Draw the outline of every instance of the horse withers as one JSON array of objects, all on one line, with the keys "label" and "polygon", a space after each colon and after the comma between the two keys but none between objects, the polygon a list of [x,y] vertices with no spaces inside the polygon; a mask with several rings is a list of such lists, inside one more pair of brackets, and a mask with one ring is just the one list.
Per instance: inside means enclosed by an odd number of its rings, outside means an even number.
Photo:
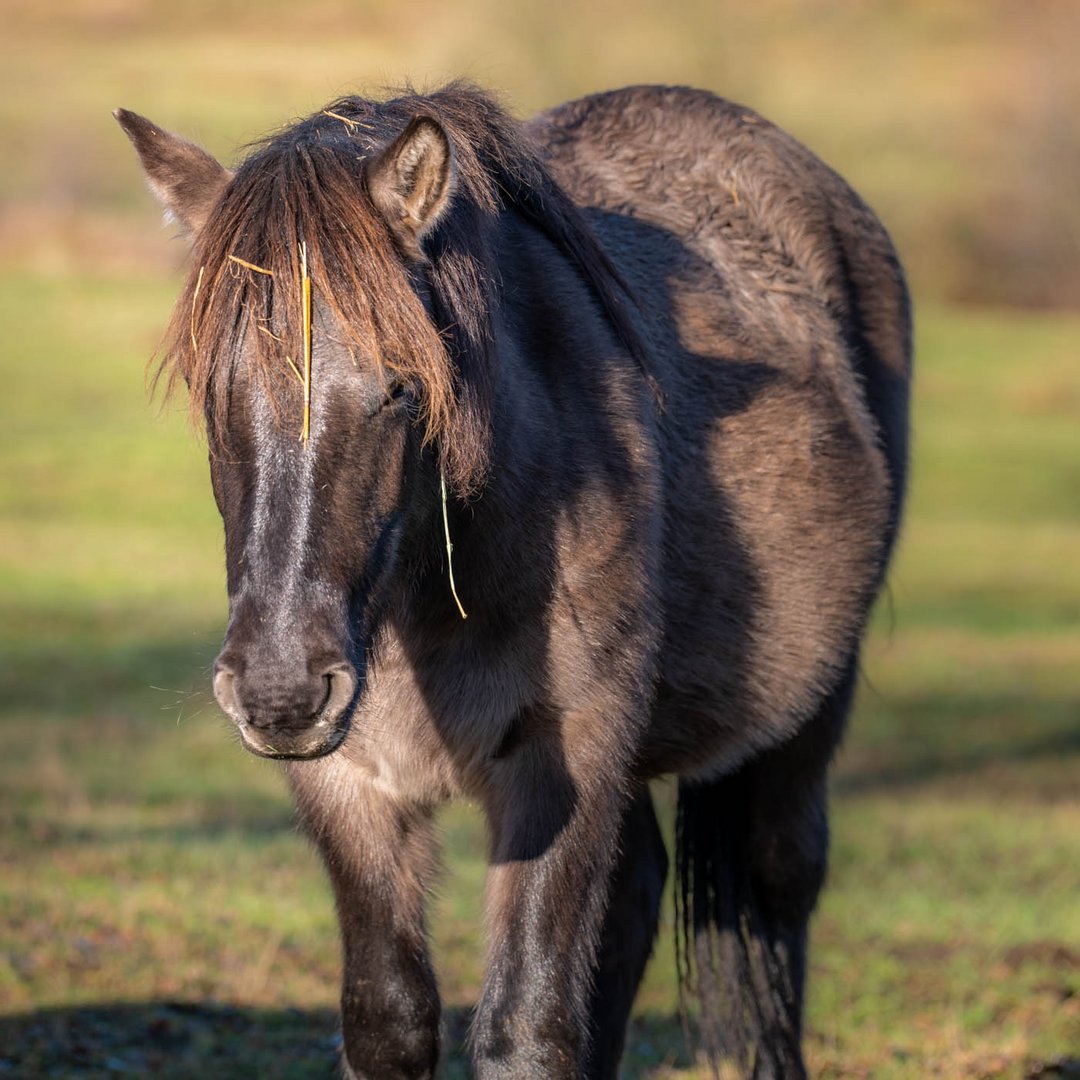
[{"label": "horse withers", "polygon": [[155,193],[193,239],[193,262],[168,335],[164,376],[187,382],[192,409],[206,428],[214,493],[224,522],[230,619],[213,686],[248,750],[281,760],[304,825],[323,855],[335,893],[343,942],[342,1022],[346,1073],[358,1077],[431,1077],[438,1061],[440,1004],[425,929],[425,897],[436,861],[433,811],[455,796],[477,801],[488,823],[487,970],[470,1040],[478,1078],[615,1077],[636,989],[653,944],[668,861],[647,785],[666,773],[680,777],[675,852],[680,973],[695,991],[707,1056],[764,1079],[806,1075],[800,1046],[808,919],[823,881],[827,843],[826,772],[851,703],[861,637],[898,528],[906,465],[910,322],[903,275],[885,230],[849,187],[802,146],[752,111],[697,90],[640,86],[574,101],[520,125],[479,89],[460,84],[377,103],[349,96],[259,144],[234,171],[133,113],[117,111]]}]

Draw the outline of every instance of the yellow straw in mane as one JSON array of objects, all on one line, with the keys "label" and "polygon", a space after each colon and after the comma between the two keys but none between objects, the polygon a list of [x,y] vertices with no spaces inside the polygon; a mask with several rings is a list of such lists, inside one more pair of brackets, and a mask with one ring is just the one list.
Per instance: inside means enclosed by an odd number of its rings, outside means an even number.
[{"label": "yellow straw in mane", "polygon": [[304,385],[304,377],[290,356],[286,355],[285,359],[287,364],[302,386]]},{"label": "yellow straw in mane", "polygon": [[368,130],[372,130],[371,125],[363,123],[357,120],[329,110],[322,110],[322,114],[326,116],[340,121],[351,127],[360,127]]},{"label": "yellow straw in mane", "polygon": [[453,547],[450,536],[448,519],[447,496],[447,489],[444,470],[440,467],[440,489],[443,520],[447,554],[449,583],[452,595],[463,620],[468,617],[457,594],[452,563],[452,555]]},{"label": "yellow straw in mane", "polygon": [[229,254],[228,259],[248,269],[263,275],[273,277],[273,272],[239,257],[234,254]]},{"label": "yellow straw in mane", "polygon": [[205,269],[205,265],[201,265],[199,269],[198,277],[196,282],[192,300],[190,323],[190,333],[193,352],[198,352],[195,328],[195,317],[196,303],[202,284]]},{"label": "yellow straw in mane", "polygon": [[304,408],[303,423],[300,440],[305,446],[309,438],[310,426],[311,372],[312,357],[311,336],[311,281],[308,275],[307,262],[307,246],[306,241],[300,244],[303,315],[303,330],[304,364],[303,372]]}]

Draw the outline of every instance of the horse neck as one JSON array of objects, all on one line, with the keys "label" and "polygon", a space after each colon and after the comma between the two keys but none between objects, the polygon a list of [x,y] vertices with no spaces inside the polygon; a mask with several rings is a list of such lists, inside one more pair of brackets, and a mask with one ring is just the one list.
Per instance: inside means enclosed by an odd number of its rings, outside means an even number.
[{"label": "horse neck", "polygon": [[586,484],[610,480],[613,458],[620,456],[628,413],[638,418],[642,387],[639,370],[628,357],[593,296],[567,258],[545,235],[513,214],[505,214],[494,241],[500,299],[494,316],[497,361],[491,384],[491,432],[488,482],[470,506],[450,507],[455,571],[462,578],[462,593],[469,591],[469,578],[517,592],[521,573],[507,569],[551,559],[559,516],[574,509]]}]

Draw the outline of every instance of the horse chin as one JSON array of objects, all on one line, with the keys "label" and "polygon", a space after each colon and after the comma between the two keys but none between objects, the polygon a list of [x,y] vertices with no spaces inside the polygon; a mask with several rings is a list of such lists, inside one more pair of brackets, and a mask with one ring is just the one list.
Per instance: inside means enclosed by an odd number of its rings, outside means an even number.
[{"label": "horse chin", "polygon": [[311,729],[293,734],[265,735],[252,729],[248,724],[238,725],[243,747],[256,756],[274,760],[310,760],[326,756],[338,749],[344,740],[348,730],[348,725],[336,725],[323,731]]}]

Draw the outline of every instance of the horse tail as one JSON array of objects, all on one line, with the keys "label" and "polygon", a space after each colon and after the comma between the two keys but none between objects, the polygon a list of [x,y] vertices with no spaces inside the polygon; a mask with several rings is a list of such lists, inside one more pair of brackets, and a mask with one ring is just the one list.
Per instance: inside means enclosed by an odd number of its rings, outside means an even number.
[{"label": "horse tail", "polygon": [[693,1012],[713,1075],[720,1076],[721,1061],[744,1077],[805,1077],[800,1048],[798,1008],[793,999],[800,993],[769,942],[768,919],[756,894],[751,869],[748,778],[743,773],[696,785],[680,780],[676,824],[676,953],[683,1021]]}]

